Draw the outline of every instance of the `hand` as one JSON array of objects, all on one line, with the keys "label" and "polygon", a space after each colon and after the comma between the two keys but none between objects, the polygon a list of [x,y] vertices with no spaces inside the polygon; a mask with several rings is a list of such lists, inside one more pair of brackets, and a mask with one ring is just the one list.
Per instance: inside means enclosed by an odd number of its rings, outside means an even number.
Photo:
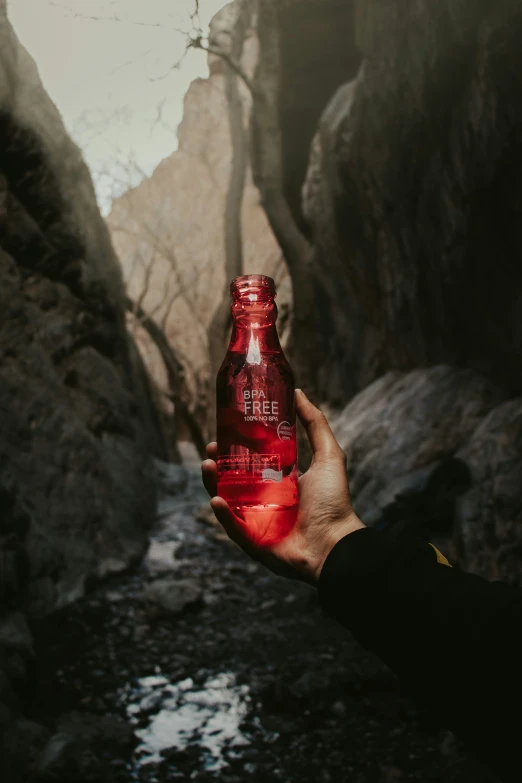
[{"label": "hand", "polygon": [[207,447],[208,459],[202,463],[203,482],[211,498],[211,505],[219,521],[230,538],[234,541],[249,555],[280,575],[303,580],[313,584],[317,583],[324,563],[330,551],[341,538],[364,526],[353,511],[346,472],[346,457],[336,440],[323,413],[312,404],[301,390],[296,390],[296,411],[304,426],[313,451],[313,457],[310,469],[299,478],[300,501],[297,522],[290,534],[286,538],[269,548],[256,547],[247,536],[244,523],[230,508],[225,500],[217,496],[217,443],[210,443]]}]

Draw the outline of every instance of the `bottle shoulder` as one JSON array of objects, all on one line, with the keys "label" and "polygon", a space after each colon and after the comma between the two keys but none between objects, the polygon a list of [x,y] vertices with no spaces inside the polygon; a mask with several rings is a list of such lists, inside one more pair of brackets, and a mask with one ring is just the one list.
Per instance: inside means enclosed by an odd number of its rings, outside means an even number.
[{"label": "bottle shoulder", "polygon": [[292,369],[287,359],[282,351],[262,351],[252,362],[247,353],[235,351],[228,351],[224,358],[220,369],[218,373],[218,377],[225,376],[232,380],[243,380],[248,377],[254,377],[276,375],[284,375],[289,382],[293,382],[294,377]]}]

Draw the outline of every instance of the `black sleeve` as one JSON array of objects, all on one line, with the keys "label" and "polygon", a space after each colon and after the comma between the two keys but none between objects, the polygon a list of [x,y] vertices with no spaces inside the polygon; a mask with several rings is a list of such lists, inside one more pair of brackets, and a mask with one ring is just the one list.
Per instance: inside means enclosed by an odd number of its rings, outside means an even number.
[{"label": "black sleeve", "polygon": [[397,674],[401,682],[426,713],[442,727],[452,730],[493,769],[507,780],[522,781],[522,590],[499,582],[489,582],[438,562],[436,549],[421,540],[393,541],[386,534],[363,528],[338,542],[324,564],[319,583],[319,598],[324,611],[338,620],[351,631],[361,644],[375,653]]}]

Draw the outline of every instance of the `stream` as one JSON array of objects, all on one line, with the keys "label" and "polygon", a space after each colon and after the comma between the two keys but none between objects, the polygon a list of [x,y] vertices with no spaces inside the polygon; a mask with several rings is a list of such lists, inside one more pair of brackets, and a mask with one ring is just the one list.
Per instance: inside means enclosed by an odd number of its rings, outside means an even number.
[{"label": "stream", "polygon": [[376,659],[363,650],[346,631],[321,614],[314,589],[275,577],[243,555],[223,534],[206,510],[197,457],[188,447],[184,449],[185,468],[163,466],[166,492],[160,501],[149,552],[140,567],[96,587],[73,606],[46,620],[36,635],[37,655],[28,702],[29,714],[49,727],[52,735],[37,769],[37,780],[71,783],[111,783],[181,781],[244,783],[251,781],[386,783],[401,781],[449,781],[460,783],[488,781],[446,735],[424,731],[412,705],[401,697],[394,676]]}]

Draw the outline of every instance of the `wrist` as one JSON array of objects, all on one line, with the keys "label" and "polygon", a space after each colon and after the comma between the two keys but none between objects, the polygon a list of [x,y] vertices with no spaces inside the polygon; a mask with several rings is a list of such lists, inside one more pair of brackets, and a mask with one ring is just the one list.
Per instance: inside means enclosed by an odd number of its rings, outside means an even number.
[{"label": "wrist", "polygon": [[361,529],[366,527],[358,517],[352,510],[346,518],[329,526],[327,534],[324,539],[323,544],[313,571],[313,580],[314,584],[318,583],[322,569],[327,558],[330,553],[339,541],[357,530]]}]

